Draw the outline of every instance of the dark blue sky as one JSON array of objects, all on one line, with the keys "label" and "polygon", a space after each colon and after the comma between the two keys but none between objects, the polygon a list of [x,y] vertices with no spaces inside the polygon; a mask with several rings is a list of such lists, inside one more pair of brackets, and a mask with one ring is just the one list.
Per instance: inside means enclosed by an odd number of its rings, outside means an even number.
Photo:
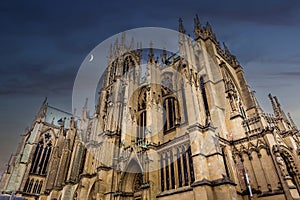
[{"label": "dark blue sky", "polygon": [[290,111],[296,123],[300,125],[300,96],[299,91],[300,79],[300,1],[296,0],[292,1],[279,0],[263,1],[256,0],[248,1],[202,1],[198,0],[182,1],[169,0],[109,1],[92,0],[88,1],[46,1],[2,0],[0,4],[0,58],[1,62],[0,71],[0,169],[4,168],[4,163],[8,161],[10,154],[15,151],[18,142],[26,127],[30,125],[45,96],[47,96],[50,104],[71,112],[71,96],[73,84],[79,66],[88,53],[100,42],[117,33],[133,28],[149,26],[177,29],[179,16],[183,18],[186,31],[193,36],[193,18],[197,13],[203,25],[206,21],[210,22],[220,42],[225,42],[233,54],[235,54],[244,68],[249,85],[257,92],[257,96],[266,111],[270,111],[267,95],[270,92],[278,97],[286,111]]}]

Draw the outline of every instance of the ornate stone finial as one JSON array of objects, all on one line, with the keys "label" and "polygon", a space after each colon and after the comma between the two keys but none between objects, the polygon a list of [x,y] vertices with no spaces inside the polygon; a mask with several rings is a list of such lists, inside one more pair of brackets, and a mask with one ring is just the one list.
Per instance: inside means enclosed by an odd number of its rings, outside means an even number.
[{"label": "ornate stone finial", "polygon": [[215,34],[213,32],[211,25],[210,26],[209,22],[207,22],[205,27],[204,28],[204,36],[207,37],[208,37],[217,44],[218,44]]},{"label": "ornate stone finial", "polygon": [[277,107],[275,103],[272,95],[270,93],[268,96],[271,102],[274,113],[276,117],[279,117],[280,115]]},{"label": "ornate stone finial", "polygon": [[47,103],[47,98],[46,96],[43,102],[43,105],[46,105]]},{"label": "ornate stone finial", "polygon": [[201,24],[197,14],[196,15],[194,19],[194,29],[195,37],[198,38],[201,34]]},{"label": "ornate stone finial", "polygon": [[[59,120],[58,122],[61,127],[64,128],[64,126],[66,121],[66,117],[64,117],[64,118]],[[61,121],[60,122],[60,120],[61,120]]]},{"label": "ornate stone finial", "polygon": [[223,44],[224,50],[226,55],[231,56],[231,54],[226,44],[225,43],[224,41]]},{"label": "ornate stone finial", "polygon": [[212,34],[212,28],[209,22],[206,22],[206,27],[207,31],[211,32]]},{"label": "ornate stone finial", "polygon": [[282,113],[281,105],[280,104],[276,96],[273,97],[274,99],[279,112]]},{"label": "ornate stone finial", "polygon": [[152,40],[150,43],[150,47],[148,55],[148,63],[153,63],[154,62],[154,58],[153,45]]},{"label": "ornate stone finial", "polygon": [[182,18],[179,18],[179,32],[185,34],[186,32],[183,25],[183,21]]}]

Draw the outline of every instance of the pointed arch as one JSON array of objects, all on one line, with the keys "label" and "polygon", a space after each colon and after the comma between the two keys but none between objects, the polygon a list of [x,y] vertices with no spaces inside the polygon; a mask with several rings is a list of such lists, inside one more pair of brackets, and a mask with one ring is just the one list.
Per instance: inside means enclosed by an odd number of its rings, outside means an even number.
[{"label": "pointed arch", "polygon": [[[140,187],[142,183],[143,185],[143,171],[142,167],[139,162],[135,159],[131,159],[126,168],[125,172],[122,174],[119,189],[120,191],[128,193],[132,193],[140,189]],[[139,184],[140,184],[140,185],[136,185]]]},{"label": "pointed arch", "polygon": [[135,60],[134,59],[132,55],[126,55],[124,58],[124,60],[122,68],[122,75],[126,74],[127,73],[131,70],[133,70],[136,65],[137,65]]}]

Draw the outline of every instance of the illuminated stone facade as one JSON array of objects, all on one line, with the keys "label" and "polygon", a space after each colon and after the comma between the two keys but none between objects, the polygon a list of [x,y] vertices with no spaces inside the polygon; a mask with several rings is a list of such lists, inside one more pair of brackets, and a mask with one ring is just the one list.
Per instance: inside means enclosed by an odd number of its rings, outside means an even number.
[{"label": "illuminated stone facade", "polygon": [[[28,199],[49,200],[53,199],[66,200],[81,199],[96,200],[150,200],[185,199],[189,200],[222,199],[266,199],[298,199],[300,190],[299,134],[297,128],[289,114],[285,114],[277,98],[269,95],[274,112],[270,114],[264,113],[247,83],[241,66],[225,45],[222,49],[209,24],[202,26],[196,16],[194,29],[195,35],[193,42],[179,36],[179,53],[171,54],[164,50],[160,51],[160,58],[155,57],[158,51],[151,48],[147,50],[147,59],[143,58],[144,50],[132,50],[123,43],[117,44],[112,48],[109,64],[99,94],[99,100],[94,114],[90,116],[85,105],[81,116],[77,117],[52,107],[45,101],[31,127],[24,135],[16,154],[10,161],[7,171],[3,174],[1,182],[2,192],[9,194],[13,192]],[[179,32],[185,34],[181,19],[179,25]],[[145,60],[145,75],[140,67]]]}]

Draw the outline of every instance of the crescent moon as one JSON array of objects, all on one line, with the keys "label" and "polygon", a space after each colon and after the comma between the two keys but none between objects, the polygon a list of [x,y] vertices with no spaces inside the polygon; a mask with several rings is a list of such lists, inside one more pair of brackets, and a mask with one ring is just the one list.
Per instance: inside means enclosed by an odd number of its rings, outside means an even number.
[{"label": "crescent moon", "polygon": [[93,61],[94,57],[93,54],[91,54],[89,60],[89,62]]}]

